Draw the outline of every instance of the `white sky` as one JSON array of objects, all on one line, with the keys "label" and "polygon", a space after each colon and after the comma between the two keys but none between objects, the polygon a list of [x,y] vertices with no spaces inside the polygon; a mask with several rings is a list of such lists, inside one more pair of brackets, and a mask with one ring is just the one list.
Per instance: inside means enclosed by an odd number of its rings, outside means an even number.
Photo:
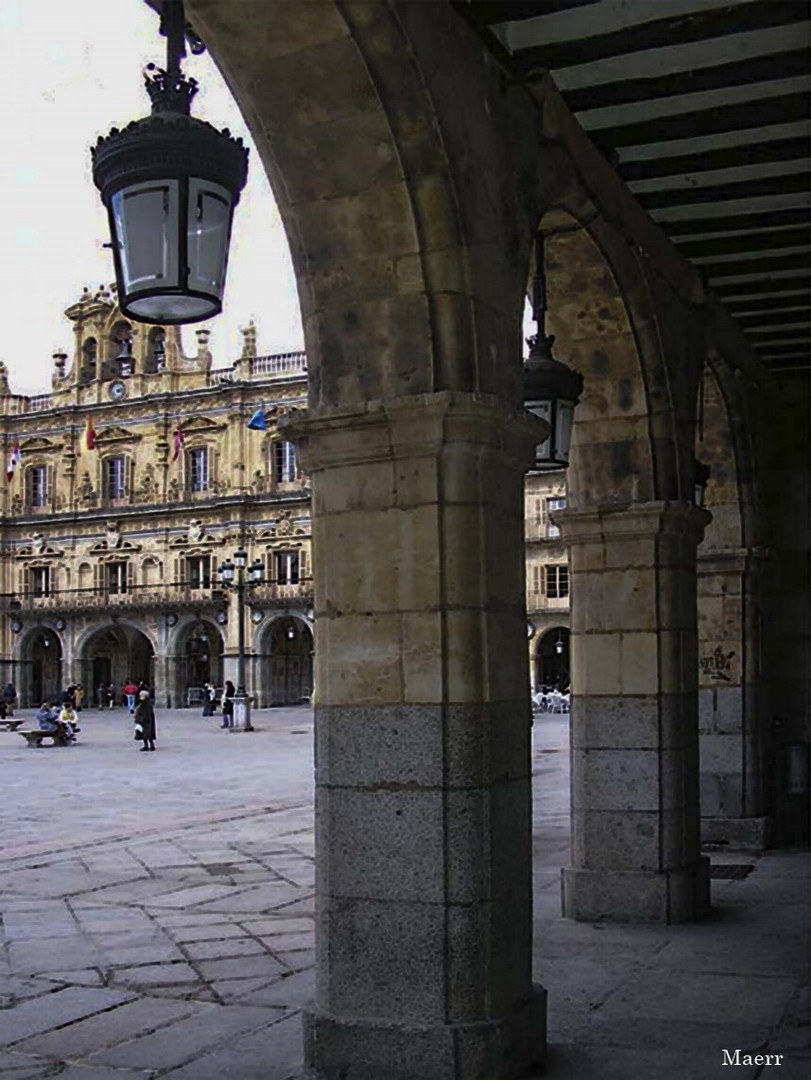
[{"label": "white sky", "polygon": [[[7,364],[13,393],[49,392],[54,352],[61,346],[73,357],[73,328],[63,313],[87,285],[93,290],[114,280],[111,254],[101,245],[108,240],[106,215],[91,176],[90,147],[99,135],[148,113],[151,105],[143,86],[142,69],[149,60],[164,66],[166,39],[158,35],[158,16],[139,0],[0,0],[0,67],[4,82],[0,111],[3,151],[0,163],[0,358]],[[239,330],[252,316],[257,323],[260,354],[303,348],[299,307],[286,238],[263,169],[235,103],[208,54],[197,57],[189,55],[183,67],[201,83],[192,107],[193,114],[242,136],[251,149],[248,183],[236,211],[223,314],[211,322],[183,330],[187,351],[195,352],[194,329],[209,325],[215,366],[225,366],[238,356],[242,340]]]}]

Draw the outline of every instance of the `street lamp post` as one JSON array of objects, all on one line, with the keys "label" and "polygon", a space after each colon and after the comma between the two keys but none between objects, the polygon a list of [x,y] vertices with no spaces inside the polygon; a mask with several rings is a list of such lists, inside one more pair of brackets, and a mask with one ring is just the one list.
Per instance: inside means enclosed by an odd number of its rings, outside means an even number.
[{"label": "street lamp post", "polygon": [[236,594],[237,602],[238,651],[237,656],[237,685],[234,700],[234,728],[247,731],[254,731],[250,717],[250,698],[246,689],[245,666],[245,598],[248,591],[263,583],[263,563],[257,558],[248,568],[247,563],[247,553],[241,548],[234,553],[233,560],[227,559],[219,568],[219,579],[223,587]]}]

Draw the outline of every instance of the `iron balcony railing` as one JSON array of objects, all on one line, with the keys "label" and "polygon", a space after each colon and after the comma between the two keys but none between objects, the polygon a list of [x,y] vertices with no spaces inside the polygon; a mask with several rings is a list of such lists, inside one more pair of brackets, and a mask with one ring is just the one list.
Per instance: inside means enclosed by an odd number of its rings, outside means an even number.
[{"label": "iron balcony railing", "polygon": [[[194,585],[187,583],[145,584],[128,584],[125,588],[111,587],[57,590],[48,590],[37,595],[32,592],[4,595],[0,600],[0,609],[7,613],[68,613],[80,611],[106,609],[148,609],[169,610],[183,606],[223,608],[227,601],[227,594],[213,582],[208,585]],[[247,601],[253,606],[308,606],[312,599],[312,588],[310,580],[303,580],[296,584],[269,583],[251,590]]]}]

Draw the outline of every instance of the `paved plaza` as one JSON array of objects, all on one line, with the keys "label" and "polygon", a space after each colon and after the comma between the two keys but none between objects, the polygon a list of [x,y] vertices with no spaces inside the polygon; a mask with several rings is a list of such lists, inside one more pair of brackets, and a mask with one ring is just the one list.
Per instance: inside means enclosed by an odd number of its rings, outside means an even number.
[{"label": "paved plaza", "polygon": [[[287,1080],[298,1075],[301,1061],[300,1009],[313,998],[312,712],[294,707],[259,712],[254,734],[221,731],[218,720],[179,710],[158,715],[158,753],[141,755],[125,711],[83,712],[79,745],[29,750],[20,736],[0,732],[2,959],[0,963],[0,1080],[153,1080]],[[712,856],[717,868],[752,864],[747,876],[713,880],[713,917],[704,924],[665,928],[572,923],[559,918],[559,868],[568,860],[568,716],[544,716],[534,728],[535,813],[536,979],[549,989],[549,1080],[699,1080],[725,1075],[722,1049],[750,1054],[786,1053],[779,1069],[741,1065],[735,1076],[805,1080],[811,1074],[808,991],[808,861],[802,853]]]}]

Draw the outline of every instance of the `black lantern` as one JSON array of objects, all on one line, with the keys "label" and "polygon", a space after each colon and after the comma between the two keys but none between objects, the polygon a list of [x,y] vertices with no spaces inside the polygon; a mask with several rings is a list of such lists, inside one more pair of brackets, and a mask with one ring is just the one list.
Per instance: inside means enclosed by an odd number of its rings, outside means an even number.
[{"label": "black lantern", "polygon": [[[213,317],[221,312],[233,212],[247,178],[247,149],[225,129],[222,133],[210,124],[190,116],[190,105],[198,84],[181,73],[180,62],[185,53],[186,26],[182,0],[163,0],[160,30],[167,38],[167,69],[148,66],[144,82],[152,102],[152,114],[100,138],[92,151],[94,181],[108,210],[120,310],[133,320],[156,324],[192,323]],[[192,37],[192,51],[202,51],[200,40]]]},{"label": "black lantern", "polygon": [[526,340],[530,347],[529,356],[524,365],[524,403],[527,410],[544,420],[549,426],[549,437],[537,446],[535,468],[539,470],[561,469],[568,466],[574,411],[583,389],[583,376],[554,358],[552,352],[554,336],[545,334],[546,295],[543,247],[543,235],[539,233],[536,239],[536,264],[532,284],[532,303],[536,334]]}]

